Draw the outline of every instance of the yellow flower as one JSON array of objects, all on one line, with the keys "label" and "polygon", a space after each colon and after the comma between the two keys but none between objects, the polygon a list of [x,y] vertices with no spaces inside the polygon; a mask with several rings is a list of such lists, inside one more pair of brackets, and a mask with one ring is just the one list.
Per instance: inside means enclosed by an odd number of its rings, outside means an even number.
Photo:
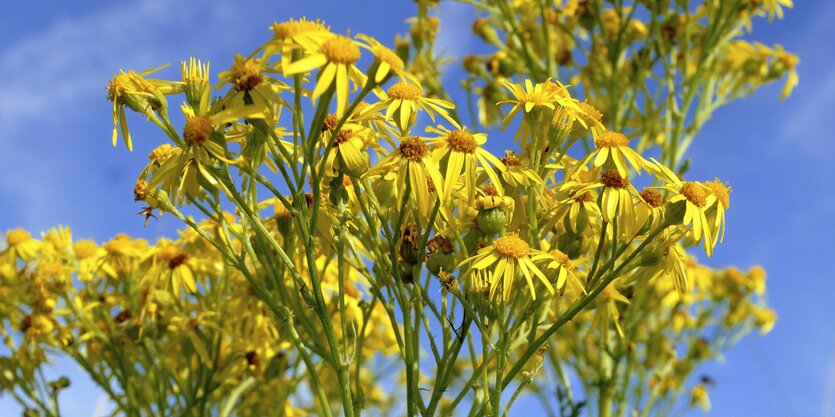
[{"label": "yellow flower", "polygon": [[452,131],[440,125],[436,128],[429,127],[425,130],[442,136],[428,140],[433,149],[433,158],[445,167],[443,189],[443,201],[449,201],[456,184],[463,172],[466,193],[470,202],[474,198],[476,186],[476,169],[480,165],[501,197],[505,194],[499,178],[494,170],[493,166],[497,167],[500,172],[504,171],[504,164],[496,157],[481,147],[486,143],[487,135],[483,133],[472,133],[465,129],[459,129]]},{"label": "yellow flower", "polygon": [[594,140],[595,150],[590,153],[576,165],[575,170],[586,165],[591,161],[594,168],[604,167],[608,163],[616,168],[621,177],[627,178],[629,174],[627,170],[627,162],[640,175],[642,167],[647,168],[650,164],[639,154],[628,146],[629,141],[625,135],[618,132],[606,131]]},{"label": "yellow flower", "polygon": [[367,152],[364,138],[370,134],[370,130],[359,125],[351,123],[346,123],[341,127],[340,131],[334,133],[327,131],[323,132],[323,142],[329,143],[331,135],[335,135],[333,142],[334,151],[329,152],[325,166],[325,175],[334,176],[340,171],[347,175],[355,177],[359,177],[368,171],[370,164],[369,157]]},{"label": "yellow flower", "polygon": [[429,116],[433,123],[435,122],[435,113],[439,114],[456,127],[459,127],[458,123],[450,116],[447,110],[455,107],[451,102],[440,99],[423,97],[423,88],[418,84],[401,81],[389,88],[388,93],[379,93],[380,101],[365,108],[361,114],[379,111],[385,108],[385,117],[394,121],[404,135],[416,121],[417,110],[424,110]]},{"label": "yellow flower", "polygon": [[491,269],[492,273],[489,292],[492,300],[497,296],[497,288],[501,288],[502,300],[507,303],[510,299],[512,287],[518,275],[523,276],[527,283],[532,298],[536,300],[536,291],[533,279],[535,275],[552,295],[555,290],[548,279],[540,270],[533,261],[550,257],[547,253],[530,248],[528,244],[515,234],[507,234],[495,240],[493,244],[479,250],[477,254],[464,261],[459,266],[470,264],[470,266],[464,274],[465,278],[474,273]]},{"label": "yellow flower", "polygon": [[154,256],[154,262],[161,266],[162,274],[162,278],[167,278],[170,287],[175,295],[179,297],[182,293],[184,288],[188,294],[194,294],[197,290],[197,283],[192,268],[189,264],[189,256],[176,244],[172,242],[162,240],[156,244],[158,248]]},{"label": "yellow flower", "polygon": [[[368,175],[384,175],[392,169],[396,169],[395,191],[396,195],[396,207],[400,206],[408,182],[411,190],[410,200],[421,218],[428,218],[434,205],[438,195],[443,195],[443,180],[436,161],[431,156],[428,145],[418,137],[407,137],[402,139],[398,148],[382,160],[370,171]],[[430,180],[436,192],[436,196],[431,198]]]},{"label": "yellow flower", "polygon": [[210,103],[210,94],[203,94],[196,109],[183,102],[181,108],[186,120],[182,135],[185,149],[158,148],[148,156],[153,160],[142,174],[153,174],[146,188],[153,189],[161,185],[163,189],[177,205],[182,205],[185,196],[196,196],[199,190],[198,176],[213,186],[218,183],[206,169],[207,166],[212,166],[217,159],[229,163],[235,163],[228,154],[225,135],[223,131],[227,125],[242,119],[264,119],[269,110],[255,104],[244,104],[243,100],[224,103]]},{"label": "yellow flower", "polygon": [[635,220],[634,224],[635,228],[631,233],[636,233],[644,227],[649,222],[648,230],[651,230],[660,225],[664,218],[664,202],[661,194],[654,190],[647,188],[634,197],[635,203]]},{"label": "yellow flower", "polygon": [[630,183],[628,178],[622,177],[617,169],[608,169],[603,172],[600,180],[603,186],[603,192],[601,201],[602,215],[603,219],[610,223],[614,221],[617,215],[621,230],[632,230],[635,218],[635,214],[632,196],[638,194],[637,190]]},{"label": "yellow flower", "polygon": [[308,20],[304,17],[298,20],[291,19],[281,23],[274,23],[271,27],[275,36],[266,46],[264,55],[265,59],[270,56],[278,50],[281,54],[281,67],[286,68],[294,59],[294,54],[300,58],[306,51],[317,51],[325,41],[337,35],[330,32],[330,28],[323,22],[319,20]]},{"label": "yellow flower", "polygon": [[601,216],[601,210],[597,203],[597,196],[593,190],[594,186],[589,189],[570,190],[566,198],[557,201],[553,208],[553,214],[543,228],[543,236],[546,234],[560,222],[564,222],[566,229],[576,234],[580,234],[589,224]]},{"label": "yellow flower", "polygon": [[180,92],[180,88],[174,83],[168,81],[143,78],[147,75],[163,68],[168,65],[158,67],[137,73],[133,71],[125,72],[121,70],[119,74],[114,76],[106,88],[108,100],[112,102],[112,115],[114,127],[112,135],[112,144],[116,146],[119,127],[127,149],[132,152],[132,142],[126,119],[125,106],[150,118],[155,117],[154,112],[160,110],[164,111],[167,106],[167,101],[163,95],[172,94]]},{"label": "yellow flower", "polygon": [[515,187],[530,187],[532,183],[541,185],[545,182],[539,176],[536,172],[526,167],[515,153],[507,150],[505,156],[500,159],[505,168],[500,174],[503,180],[509,185]]},{"label": "yellow flower", "polygon": [[21,228],[17,228],[9,231],[6,234],[6,241],[8,248],[4,251],[11,259],[15,259],[19,258],[24,261],[28,261],[35,257],[36,254],[41,245],[38,241],[34,240],[28,232]]},{"label": "yellow flower", "polygon": [[545,265],[546,271],[553,271],[556,277],[556,288],[562,290],[568,282],[576,293],[582,293],[586,292],[582,284],[574,272],[576,268],[568,256],[558,249],[553,249],[548,253],[548,257],[542,260],[548,263]]},{"label": "yellow flower", "polygon": [[717,221],[709,222],[706,216],[706,212],[718,199],[708,187],[701,183],[695,182],[684,182],[668,168],[652,158],[653,163],[652,170],[659,179],[667,184],[659,188],[675,193],[667,202],[671,204],[684,204],[683,216],[680,224],[685,227],[692,225],[688,230],[691,238],[697,243],[704,237],[704,248],[708,256],[712,256],[712,251],[716,241],[713,236],[720,225]]},{"label": "yellow flower", "polygon": [[329,38],[314,52],[282,68],[283,74],[287,76],[304,73],[317,68],[321,69],[314,89],[311,95],[313,102],[335,84],[337,103],[336,115],[341,117],[348,105],[348,90],[349,78],[355,87],[365,85],[366,78],[354,64],[362,56],[357,42],[349,38],[337,35]]},{"label": "yellow flower", "polygon": [[364,41],[369,45],[361,45],[362,47],[371,51],[375,57],[374,63],[370,66],[368,75],[370,79],[374,80],[374,84],[381,84],[393,74],[403,79],[407,79],[414,83],[420,83],[417,78],[404,70],[405,64],[399,55],[373,38],[364,34],[360,34],[356,36]]},{"label": "yellow flower", "polygon": [[729,195],[732,190],[726,183],[722,183],[717,177],[712,181],[708,181],[703,184],[710,189],[711,193],[716,197],[718,204],[714,204],[707,212],[707,216],[708,222],[711,226],[712,245],[715,246],[718,240],[719,242],[723,241],[725,230],[725,211],[729,206],[730,199]]},{"label": "yellow flower", "polygon": [[[269,65],[265,58],[258,58],[252,57],[246,58],[237,53],[234,58],[233,64],[231,68],[218,74],[220,82],[214,89],[219,90],[227,84],[232,84],[232,87],[217,106],[221,108],[237,107],[243,104],[253,104],[267,113],[274,103],[290,106],[278,95],[279,91],[290,89],[285,83],[267,75],[278,72]],[[210,102],[207,91],[205,97],[201,97],[201,102]]]},{"label": "yellow flower", "polygon": [[537,107],[544,107],[551,110],[555,110],[555,102],[557,98],[555,91],[546,89],[544,84],[538,82],[535,86],[529,79],[526,79],[524,88],[520,85],[506,80],[500,83],[508,89],[513,96],[514,100],[507,100],[501,101],[497,104],[510,103],[515,106],[508,112],[503,121],[502,130],[506,129],[514,117],[520,110],[524,109],[525,113],[529,113]]}]

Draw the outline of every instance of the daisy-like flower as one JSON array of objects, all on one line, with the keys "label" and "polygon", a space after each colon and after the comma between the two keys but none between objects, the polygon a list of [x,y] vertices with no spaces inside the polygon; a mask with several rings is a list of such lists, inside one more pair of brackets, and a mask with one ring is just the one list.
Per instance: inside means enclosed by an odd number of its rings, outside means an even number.
[{"label": "daisy-like flower", "polygon": [[622,177],[628,177],[627,163],[640,175],[642,168],[648,168],[651,164],[627,145],[629,141],[624,134],[618,132],[606,131],[594,140],[595,149],[577,164],[575,170],[580,167],[585,166],[591,161],[594,168],[599,168],[604,166],[608,163],[614,166]]},{"label": "daisy-like flower", "polygon": [[20,259],[24,261],[27,261],[33,258],[36,254],[38,249],[41,245],[38,241],[33,239],[29,233],[23,229],[19,228],[8,231],[6,234],[6,242],[8,246],[2,254],[9,257],[12,260]]},{"label": "daisy-like flower", "polygon": [[393,120],[404,135],[416,121],[417,110],[426,111],[433,123],[435,122],[435,113],[439,114],[456,127],[460,126],[449,114],[448,109],[455,108],[451,102],[440,99],[422,97],[423,90],[420,84],[401,81],[389,88],[387,93],[378,94],[382,100],[365,108],[362,113],[376,112],[385,109],[385,117]]},{"label": "daisy-like flower", "polygon": [[[152,160],[151,165],[147,169],[153,176],[149,182],[148,188],[155,188],[161,186],[178,205],[182,205],[185,195],[196,195],[199,189],[198,176],[206,180],[209,185],[215,185],[216,181],[204,168],[214,163],[217,158],[231,164],[235,162],[228,158],[225,144],[226,138],[221,130],[229,123],[242,119],[261,119],[265,117],[264,108],[253,104],[245,106],[242,101],[236,105],[220,110],[217,104],[213,106],[209,103],[209,94],[201,97],[199,107],[195,109],[184,103],[181,107],[186,119],[183,134],[185,149],[156,149],[150,156]],[[153,154],[159,150],[161,154],[156,159]]]},{"label": "daisy-like flower", "polygon": [[167,101],[164,96],[168,94],[174,94],[180,92],[180,88],[174,83],[169,81],[144,78],[148,75],[165,67],[165,65],[159,67],[143,71],[139,73],[132,71],[125,72],[121,70],[119,74],[114,76],[106,88],[108,100],[112,102],[112,115],[114,127],[112,134],[112,144],[116,146],[118,131],[121,131],[124,142],[129,151],[132,151],[132,142],[126,118],[125,107],[142,114],[149,118],[156,117],[153,111],[164,110],[167,106]]},{"label": "daisy-like flower", "polygon": [[506,170],[500,172],[501,178],[509,185],[513,187],[530,187],[532,183],[543,184],[544,181],[532,170],[526,167],[514,152],[507,150],[504,157],[500,159]]},{"label": "daisy-like flower", "polygon": [[617,217],[622,228],[621,230],[633,230],[632,223],[635,219],[635,214],[632,196],[638,194],[637,190],[630,183],[628,178],[622,177],[616,169],[608,169],[603,172],[600,179],[603,186],[603,192],[601,200],[602,216],[606,221],[611,223]]},{"label": "daisy-like flower", "polygon": [[548,257],[541,258],[545,266],[545,270],[546,274],[550,272],[554,274],[556,278],[556,288],[562,291],[567,283],[575,293],[586,293],[585,289],[575,273],[576,268],[569,257],[564,253],[558,249],[554,249],[548,252]]},{"label": "daisy-like flower", "polygon": [[79,264],[77,272],[79,280],[85,283],[92,280],[96,271],[98,268],[97,264],[99,258],[103,252],[99,246],[94,241],[88,240],[79,240],[72,245],[72,246],[75,257]]},{"label": "daisy-like flower", "polygon": [[402,79],[406,79],[418,85],[419,81],[415,76],[405,71],[404,72],[405,64],[398,54],[371,37],[360,33],[357,38],[361,39],[369,45],[360,45],[364,48],[367,49],[373,53],[375,57],[374,61],[368,69],[368,77],[373,80],[375,84],[382,84],[392,75],[396,75]]},{"label": "daisy-like flower", "polygon": [[[657,177],[667,184],[657,187],[676,193],[669,199],[668,204],[678,204],[683,205],[682,215],[679,224],[685,227],[690,226],[688,235],[697,243],[704,237],[704,249],[708,256],[712,256],[712,250],[716,241],[712,235],[713,228],[706,216],[706,211],[715,203],[717,198],[708,187],[701,183],[695,182],[684,182],[668,168],[652,158],[653,164],[652,169]],[[672,212],[668,211],[668,221],[679,221],[678,217],[670,217]]]},{"label": "daisy-like flower", "polygon": [[492,301],[497,295],[496,289],[501,288],[502,300],[506,303],[510,298],[514,281],[520,276],[525,278],[532,298],[536,300],[536,292],[533,277],[537,277],[550,293],[554,294],[554,288],[548,279],[534,262],[549,256],[547,253],[530,248],[526,242],[514,234],[507,234],[495,240],[493,244],[479,250],[477,254],[464,261],[459,267],[466,264],[471,265],[463,275],[467,277],[474,273],[492,270],[489,293]]},{"label": "daisy-like flower", "polygon": [[340,171],[347,175],[355,177],[359,177],[368,171],[370,165],[369,156],[365,150],[366,146],[364,137],[369,136],[370,130],[359,125],[351,123],[345,123],[338,132],[334,132],[326,130],[323,133],[323,143],[329,143],[331,136],[334,136],[333,143],[334,150],[328,153],[327,161],[325,163],[325,175],[330,176],[336,176]]},{"label": "daisy-like flower", "polygon": [[195,277],[191,267],[188,262],[188,257],[184,250],[172,242],[168,242],[160,241],[157,246],[161,246],[153,256],[155,263],[159,263],[162,267],[163,272],[161,278],[167,278],[171,289],[178,297],[185,289],[188,294],[194,294],[197,290],[197,285]]},{"label": "daisy-like flower", "polygon": [[274,38],[266,45],[265,49],[264,58],[268,57],[272,55],[277,51],[281,53],[281,67],[283,68],[289,65],[293,60],[293,56],[294,52],[301,57],[305,51],[317,51],[325,41],[337,35],[330,32],[330,28],[323,22],[319,20],[308,20],[304,17],[298,20],[293,19],[280,23],[274,22],[271,28],[274,34]]},{"label": "daisy-like flower", "polygon": [[505,169],[504,164],[496,157],[481,147],[487,141],[487,135],[482,133],[472,133],[465,129],[459,129],[452,131],[440,125],[436,128],[427,127],[427,131],[441,136],[428,140],[433,149],[433,158],[443,164],[445,157],[444,188],[443,201],[448,201],[456,184],[463,172],[466,193],[470,202],[475,196],[476,183],[476,169],[480,165],[500,196],[505,193],[493,165],[501,172]]},{"label": "daisy-like flower", "polygon": [[[246,57],[236,54],[231,68],[218,74],[219,82],[214,90],[218,90],[228,84],[233,86],[224,98],[222,104],[229,106],[238,101],[254,102],[256,106],[269,108],[273,102],[283,103],[289,107],[278,94],[282,90],[290,88],[284,83],[268,75],[277,71],[270,66],[265,58]],[[205,71],[208,73],[208,66]]]},{"label": "daisy-like flower", "polygon": [[601,216],[601,210],[597,203],[597,196],[593,190],[594,186],[588,189],[573,190],[569,190],[567,198],[557,201],[553,209],[553,214],[551,218],[543,228],[544,233],[546,233],[556,226],[558,222],[563,222],[566,228],[573,233],[578,234],[582,232],[588,226],[590,222],[595,220]]},{"label": "daisy-like flower", "polygon": [[722,183],[717,177],[712,181],[705,182],[704,185],[708,188],[719,203],[714,205],[705,213],[712,230],[711,236],[713,237],[712,245],[715,246],[718,239],[719,242],[723,241],[725,230],[725,210],[729,208],[731,188],[726,183]]},{"label": "daisy-like flower", "polygon": [[336,35],[325,40],[317,50],[302,58],[286,66],[281,66],[284,76],[304,73],[317,68],[321,69],[314,89],[311,95],[313,103],[331,87],[335,85],[337,104],[336,114],[341,118],[348,104],[349,80],[353,82],[355,87],[364,85],[366,81],[365,75],[354,65],[361,55],[359,44],[355,41],[345,36]]},{"label": "daisy-like flower", "polygon": [[513,100],[506,100],[498,102],[497,104],[502,104],[509,103],[515,105],[506,115],[503,121],[502,130],[506,129],[512,120],[519,111],[524,109],[525,113],[529,113],[538,107],[543,107],[551,110],[555,110],[556,92],[552,90],[546,89],[544,84],[538,83],[534,85],[531,80],[526,79],[524,87],[519,84],[506,80],[501,83],[513,96]]},{"label": "daisy-like flower", "polygon": [[664,220],[664,203],[662,195],[653,189],[647,188],[634,197],[635,209],[635,221],[634,223],[635,229],[629,233],[636,233],[645,226],[649,222],[648,230],[655,229]]},{"label": "daisy-like flower", "polygon": [[368,175],[381,176],[388,174],[392,169],[396,169],[396,177],[394,187],[398,208],[401,201],[408,181],[411,190],[410,199],[418,214],[424,219],[429,217],[437,197],[431,197],[430,180],[436,192],[436,196],[443,195],[443,178],[438,168],[437,163],[431,156],[428,145],[418,137],[406,137],[401,140],[398,148],[380,161],[377,165]]}]

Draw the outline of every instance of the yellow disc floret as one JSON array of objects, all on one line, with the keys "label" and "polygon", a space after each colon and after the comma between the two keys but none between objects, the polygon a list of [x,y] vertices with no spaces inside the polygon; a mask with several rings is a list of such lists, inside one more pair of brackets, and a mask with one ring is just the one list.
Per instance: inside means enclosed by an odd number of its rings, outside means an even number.
[{"label": "yellow disc floret", "polygon": [[419,161],[425,157],[429,152],[428,145],[417,137],[407,137],[401,141],[399,149],[402,156],[413,161]]},{"label": "yellow disc floret", "polygon": [[183,137],[186,143],[191,146],[199,146],[207,140],[212,132],[212,126],[211,121],[206,117],[198,116],[187,119],[184,129]]},{"label": "yellow disc floret", "polygon": [[594,142],[597,149],[601,148],[608,147],[606,148],[625,146],[628,144],[628,138],[623,134],[618,132],[608,131],[598,137]]},{"label": "yellow disc floret", "polygon": [[704,183],[712,192],[717,199],[722,205],[725,209],[729,208],[729,195],[732,190],[726,183],[721,183],[717,177],[714,181],[709,181]]},{"label": "yellow disc floret", "polygon": [[420,86],[410,83],[402,82],[398,82],[389,88],[388,92],[389,96],[393,99],[416,100],[421,97],[422,93],[422,89]]},{"label": "yellow disc floret", "polygon": [[621,177],[617,169],[609,169],[604,171],[601,177],[601,181],[606,187],[619,189],[627,187],[629,184],[628,178]]},{"label": "yellow disc floret", "polygon": [[90,240],[83,240],[76,242],[73,246],[73,250],[75,254],[77,259],[81,260],[89,258],[95,255],[98,251],[98,247],[96,243]]},{"label": "yellow disc floret", "polygon": [[10,231],[7,234],[6,239],[9,246],[12,247],[19,245],[28,241],[31,239],[31,235],[26,231],[22,229],[18,228]]},{"label": "yellow disc floret", "polygon": [[329,61],[339,64],[350,65],[359,60],[361,54],[358,46],[349,38],[342,36],[336,36],[326,41],[322,46],[322,52]]},{"label": "yellow disc floret", "polygon": [[449,145],[453,150],[470,154],[474,153],[478,146],[478,145],[471,133],[466,130],[457,130],[449,132],[448,141]]},{"label": "yellow disc floret", "polygon": [[706,204],[706,190],[700,185],[696,183],[690,182],[685,182],[682,186],[680,192],[687,200],[696,206],[700,208]]},{"label": "yellow disc floret", "polygon": [[524,257],[529,253],[530,249],[529,245],[523,240],[514,234],[510,234],[499,238],[494,242],[493,247],[499,255],[505,258],[510,258],[519,259]]},{"label": "yellow disc floret", "polygon": [[274,23],[272,27],[276,39],[285,39],[310,31],[329,31],[329,27],[322,21],[318,20],[312,21],[303,17],[299,20],[291,19],[285,22],[279,23]]}]

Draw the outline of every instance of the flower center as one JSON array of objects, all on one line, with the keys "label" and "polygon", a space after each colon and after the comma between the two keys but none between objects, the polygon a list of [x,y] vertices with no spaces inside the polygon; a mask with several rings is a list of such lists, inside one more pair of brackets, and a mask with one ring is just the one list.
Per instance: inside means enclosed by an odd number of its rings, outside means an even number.
[{"label": "flower center", "polygon": [[325,32],[329,31],[329,27],[319,20],[312,21],[302,18],[298,21],[291,19],[288,21],[280,23],[274,23],[272,28],[276,39],[286,39],[308,31],[321,31]]},{"label": "flower center", "polygon": [[435,235],[427,244],[427,249],[429,253],[433,253],[440,249],[444,254],[451,254],[454,250],[453,245],[448,237],[441,235]]},{"label": "flower center", "polygon": [[577,104],[583,112],[586,120],[591,121],[595,121],[600,122],[602,118],[602,113],[596,108],[592,106],[586,102],[581,102]]},{"label": "flower center", "polygon": [[185,124],[183,136],[186,143],[190,146],[198,146],[205,142],[209,137],[213,129],[211,122],[207,117],[201,116],[197,116],[188,119]]},{"label": "flower center", "polygon": [[494,242],[493,247],[502,257],[509,258],[519,259],[526,256],[529,253],[530,249],[526,242],[515,235],[511,234],[499,238]]},{"label": "flower center", "polygon": [[6,236],[8,245],[11,247],[27,242],[31,239],[31,235],[27,231],[20,229],[16,229],[9,232]]},{"label": "flower center", "polygon": [[73,246],[73,249],[75,253],[77,259],[82,260],[94,256],[98,250],[98,247],[95,242],[87,240],[77,241]]},{"label": "flower center", "polygon": [[413,161],[421,161],[428,153],[428,145],[417,137],[407,137],[401,141],[399,149],[402,156]]},{"label": "flower center", "polygon": [[574,201],[582,203],[592,202],[595,200],[595,196],[592,194],[588,192],[583,192],[585,193],[571,195],[571,197]]},{"label": "flower center", "polygon": [[517,167],[521,166],[521,161],[516,157],[515,153],[511,152],[512,151],[507,151],[506,156],[502,158],[501,157],[501,161],[505,166],[512,167]]},{"label": "flower center", "polygon": [[662,206],[663,201],[662,200],[661,194],[651,189],[645,189],[640,192],[641,198],[648,204],[652,207],[655,208]]},{"label": "flower center", "polygon": [[350,65],[357,61],[360,57],[360,49],[355,43],[348,38],[343,36],[336,36],[326,41],[322,46],[322,51],[323,53],[329,61],[339,64]]},{"label": "flower center", "polygon": [[169,268],[173,270],[174,269],[186,262],[187,257],[185,254],[181,253],[174,256],[170,259],[168,264]]},{"label": "flower center", "polygon": [[341,129],[337,134],[335,139],[334,140],[334,146],[336,146],[346,142],[353,136],[353,134],[352,130],[348,129]]},{"label": "flower center", "polygon": [[605,187],[619,189],[626,188],[629,184],[629,179],[621,177],[617,170],[618,169],[609,169],[604,171],[601,177],[601,181]]},{"label": "flower center", "polygon": [[595,140],[595,147],[599,149],[605,147],[611,148],[612,147],[626,146],[628,143],[628,138],[623,134],[618,132],[608,131],[605,132],[596,139]]},{"label": "flower center", "polygon": [[713,181],[706,182],[704,183],[712,192],[725,209],[729,208],[729,195],[732,190],[729,186],[725,183],[720,182],[718,178]]},{"label": "flower center", "polygon": [[483,187],[482,190],[486,196],[497,196],[499,195],[497,190],[494,185],[488,184]]},{"label": "flower center", "polygon": [[472,154],[477,149],[478,145],[471,133],[465,130],[456,130],[449,133],[448,140],[449,146],[456,151]]},{"label": "flower center", "polygon": [[380,46],[373,49],[374,54],[380,61],[388,63],[395,72],[399,72],[404,69],[405,65],[401,58],[397,54],[391,50],[385,47]]},{"label": "flower center", "polygon": [[398,82],[388,89],[388,93],[391,98],[396,99],[412,100],[416,100],[421,97],[422,93],[422,88],[417,85],[404,82]]},{"label": "flower center", "polygon": [[707,195],[705,189],[696,183],[691,182],[687,182],[682,185],[680,192],[686,199],[695,205],[700,208],[704,207],[706,200]]},{"label": "flower center", "polygon": [[554,260],[563,266],[570,269],[574,267],[568,255],[557,249],[550,252],[550,254]]},{"label": "flower center", "polygon": [[337,114],[329,114],[325,119],[323,123],[323,130],[325,131],[332,132],[336,127],[339,121],[339,118],[335,115]]},{"label": "flower center", "polygon": [[236,91],[247,91],[251,90],[260,84],[264,80],[260,73],[260,66],[254,61],[250,59],[243,62],[243,65],[236,65],[233,69],[234,78]]}]

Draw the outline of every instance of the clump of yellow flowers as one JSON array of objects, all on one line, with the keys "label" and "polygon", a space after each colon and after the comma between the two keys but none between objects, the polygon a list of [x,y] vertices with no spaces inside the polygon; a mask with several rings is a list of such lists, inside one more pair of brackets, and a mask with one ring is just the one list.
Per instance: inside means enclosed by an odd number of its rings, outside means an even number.
[{"label": "clump of yellow flowers", "polygon": [[[133,149],[126,110],[140,113],[170,139],[153,150],[133,189],[147,220],[158,213],[177,217],[186,228],[175,238],[152,243],[122,235],[102,244],[74,238],[61,226],[36,238],[22,229],[8,230],[0,257],[0,329],[6,347],[0,353],[0,391],[20,403],[28,415],[59,416],[58,395],[70,381],[45,377],[44,369],[55,356],[73,359],[108,396],[113,415],[128,416],[475,415],[506,416],[518,398],[539,396],[552,415],[667,415],[680,407],[709,406],[707,381],[692,379],[698,368],[753,328],[767,333],[777,318],[766,305],[764,270],[712,269],[696,262],[697,250],[710,256],[723,237],[731,189],[724,181],[687,178],[686,149],[714,109],[773,80],[786,78],[785,96],[796,83],[797,58],[780,48],[740,40],[756,16],[780,17],[790,1],[619,2],[504,0],[471,1],[480,15],[472,29],[494,52],[463,58],[470,113],[466,121],[439,79],[447,59],[434,50],[440,23],[434,0],[422,0],[407,37],[398,37],[392,49],[369,36],[340,34],[319,20],[293,19],[271,26],[271,38],[249,56],[237,55],[214,83],[208,64],[192,58],[182,63],[180,79],[147,79],[154,70],[119,72],[106,88],[113,105],[114,136]],[[177,99],[183,123],[175,126],[168,101]],[[182,214],[185,205],[202,219]]]}]

